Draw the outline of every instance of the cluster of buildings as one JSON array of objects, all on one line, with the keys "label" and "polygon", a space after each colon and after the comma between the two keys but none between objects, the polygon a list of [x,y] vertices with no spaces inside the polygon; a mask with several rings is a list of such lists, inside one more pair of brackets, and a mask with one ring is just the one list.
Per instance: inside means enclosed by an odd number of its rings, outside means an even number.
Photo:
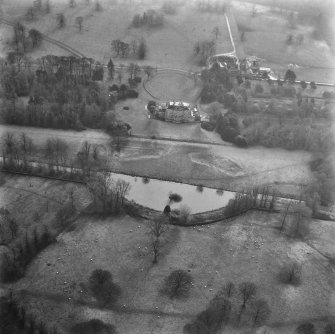
[{"label": "cluster of buildings", "polygon": [[200,122],[200,116],[197,105],[191,105],[190,103],[182,102],[167,102],[159,104],[153,103],[149,103],[147,107],[149,112],[149,118],[153,118],[175,123]]}]

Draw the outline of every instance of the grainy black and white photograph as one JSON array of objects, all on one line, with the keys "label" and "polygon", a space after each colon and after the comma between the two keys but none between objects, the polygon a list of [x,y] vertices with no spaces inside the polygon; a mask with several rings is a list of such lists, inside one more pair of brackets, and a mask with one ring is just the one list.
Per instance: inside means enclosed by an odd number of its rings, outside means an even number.
[{"label": "grainy black and white photograph", "polygon": [[335,0],[0,0],[0,334],[335,334]]}]

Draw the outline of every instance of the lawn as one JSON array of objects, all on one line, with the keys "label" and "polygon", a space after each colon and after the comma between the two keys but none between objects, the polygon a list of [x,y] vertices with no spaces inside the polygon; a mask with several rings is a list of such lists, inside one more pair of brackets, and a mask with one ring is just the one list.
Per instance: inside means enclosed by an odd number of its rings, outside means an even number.
[{"label": "lawn", "polygon": [[[233,1],[234,6],[233,9],[240,32],[244,31],[245,40],[242,44],[244,47],[245,53],[249,56],[256,56],[263,59],[262,66],[268,66],[283,77],[289,64],[296,65],[294,69],[297,75],[298,80],[325,82],[333,82],[334,76],[334,56],[330,48],[326,42],[322,40],[314,40],[311,35],[313,28],[309,26],[297,24],[295,28],[290,28],[288,22],[286,14],[281,14],[275,11],[271,7],[260,5],[256,5],[256,17],[251,16],[253,4],[241,1]],[[294,44],[287,45],[286,40],[290,34],[295,37],[301,34],[305,37],[301,45]]]},{"label": "lawn", "polygon": [[[56,324],[66,330],[76,322],[96,318],[115,324],[120,333],[182,333],[183,326],[199,312],[205,309],[209,301],[226,281],[232,280],[236,284],[246,281],[254,282],[258,289],[258,296],[266,299],[272,311],[268,324],[277,333],[291,333],[298,323],[309,320],[321,325],[325,317],[334,313],[332,290],[334,276],[332,267],[322,253],[325,247],[332,247],[328,235],[335,237],[334,225],[315,220],[312,225],[313,232],[307,242],[291,240],[279,234],[277,230],[279,215],[253,212],[230,223],[219,223],[207,227],[195,228],[170,227],[164,238],[162,254],[157,265],[152,266],[152,256],[149,251],[148,222],[136,220],[127,216],[118,218],[96,219],[84,217],[78,221],[76,230],[60,235],[57,243],[51,246],[39,255],[28,269],[27,276],[12,286],[18,289],[29,289],[22,301],[51,325]],[[86,283],[90,273],[97,268],[109,270],[113,273],[114,280],[122,287],[123,293],[119,302],[120,306],[113,311],[96,308],[94,301],[88,292],[83,291],[81,283]],[[159,294],[159,290],[165,277],[174,269],[187,269],[194,279],[194,285],[188,300],[183,301],[171,300]],[[292,261],[298,261],[302,266],[302,284],[296,287],[284,286],[278,282],[277,276],[281,266]],[[235,333],[243,333],[242,328]],[[320,245],[326,241],[326,246]]]}]

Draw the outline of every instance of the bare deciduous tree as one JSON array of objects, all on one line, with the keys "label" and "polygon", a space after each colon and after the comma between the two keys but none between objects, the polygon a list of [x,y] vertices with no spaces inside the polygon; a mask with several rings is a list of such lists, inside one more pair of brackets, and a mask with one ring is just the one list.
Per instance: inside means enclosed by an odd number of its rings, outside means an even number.
[{"label": "bare deciduous tree", "polygon": [[155,264],[158,262],[158,258],[160,247],[160,239],[163,234],[167,231],[166,221],[166,217],[163,215],[161,215],[157,218],[150,224],[149,233],[151,241],[151,246],[153,254],[153,264]]},{"label": "bare deciduous tree", "polygon": [[218,26],[214,27],[214,28],[212,32],[215,37],[216,41],[218,38],[218,37],[221,33],[221,32]]},{"label": "bare deciduous tree", "polygon": [[78,28],[80,32],[82,31],[83,19],[83,17],[81,16],[77,17],[76,17],[75,21]]},{"label": "bare deciduous tree", "polygon": [[192,279],[191,275],[187,272],[183,270],[175,270],[165,279],[164,284],[164,285],[161,291],[162,293],[167,295],[170,299],[177,298],[187,298],[189,294],[189,292],[192,286]]},{"label": "bare deciduous tree", "polygon": [[242,301],[241,310],[239,316],[239,321],[242,314],[246,307],[247,303],[255,297],[257,290],[256,286],[254,283],[250,282],[244,282],[239,285],[239,290]]},{"label": "bare deciduous tree", "polygon": [[269,306],[266,300],[262,299],[257,299],[253,304],[253,321],[255,325],[259,326],[264,324],[269,317],[271,313],[270,307]]},{"label": "bare deciduous tree", "polygon": [[287,284],[296,285],[300,284],[301,280],[301,266],[297,263],[291,263],[291,264],[284,265],[279,274],[279,278],[281,282]]}]

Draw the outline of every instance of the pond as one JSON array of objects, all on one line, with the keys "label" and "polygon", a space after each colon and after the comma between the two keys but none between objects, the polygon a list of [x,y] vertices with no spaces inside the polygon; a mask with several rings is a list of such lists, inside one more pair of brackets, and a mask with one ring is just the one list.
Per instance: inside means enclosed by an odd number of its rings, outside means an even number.
[{"label": "pond", "polygon": [[234,192],[220,190],[204,187],[186,184],[139,177],[135,177],[121,174],[111,173],[111,175],[114,180],[121,179],[129,183],[131,187],[127,199],[132,200],[139,204],[156,210],[163,211],[164,207],[169,203],[169,195],[172,193],[176,193],[182,197],[182,201],[178,203],[170,203],[172,210],[184,205],[189,207],[192,213],[197,213],[214,210],[226,206],[229,200],[233,198],[235,194]]}]

